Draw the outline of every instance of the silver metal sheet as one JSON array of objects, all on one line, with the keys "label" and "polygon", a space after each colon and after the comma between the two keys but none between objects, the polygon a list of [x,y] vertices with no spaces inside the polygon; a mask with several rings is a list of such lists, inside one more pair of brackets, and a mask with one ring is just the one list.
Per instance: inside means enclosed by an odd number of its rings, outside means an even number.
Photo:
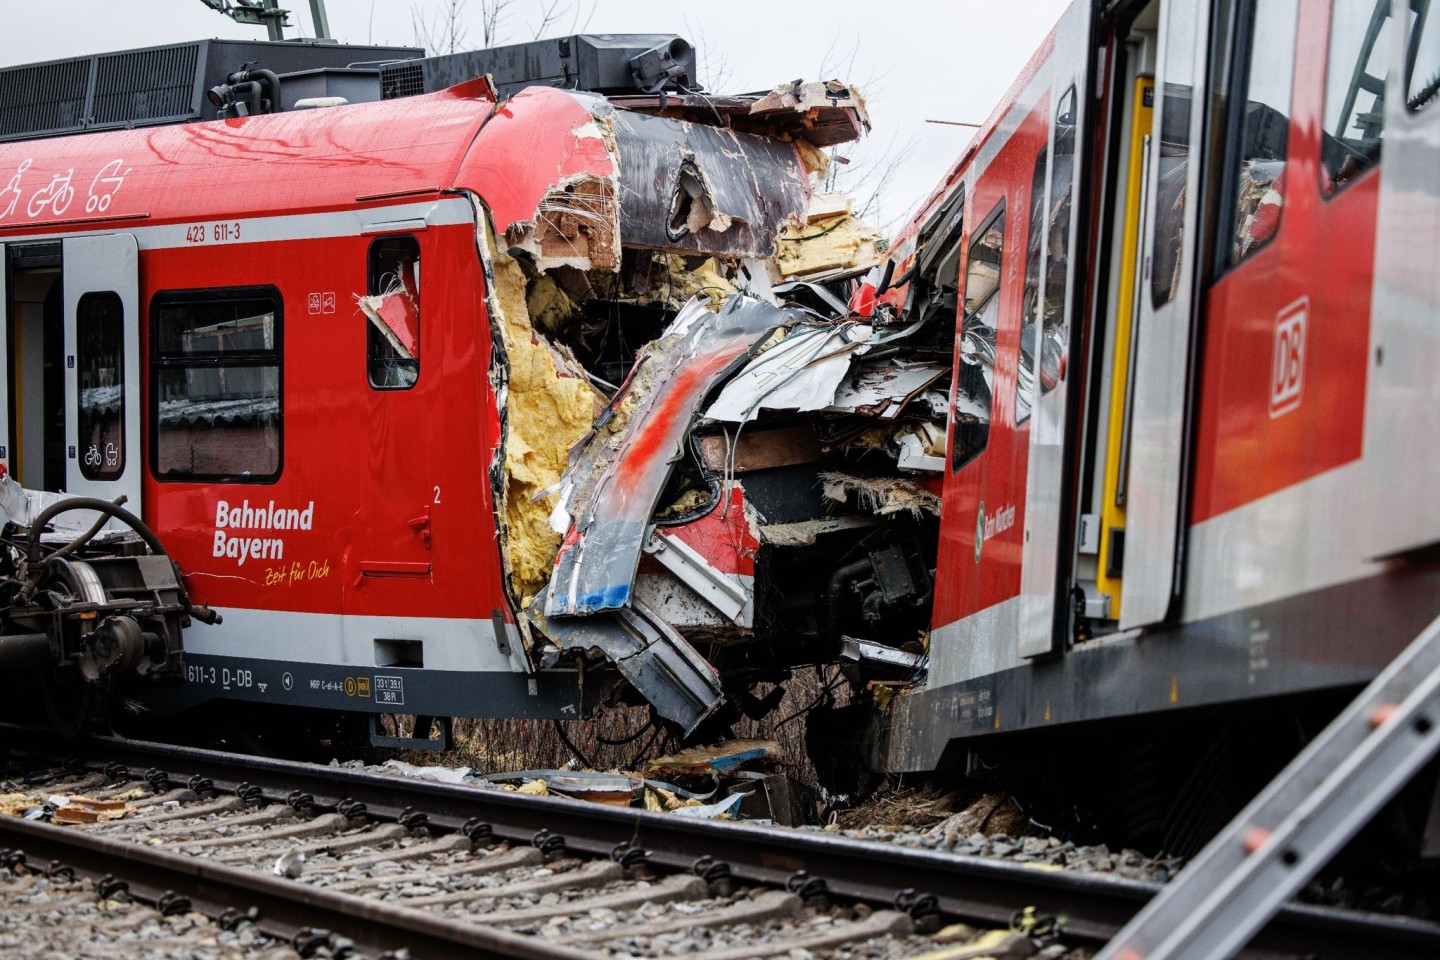
[{"label": "silver metal sheet", "polygon": [[655,709],[659,715],[676,723],[688,734],[723,702],[719,673],[683,637],[665,623],[663,619],[636,601],[630,607],[583,617],[548,617],[540,613],[546,607],[544,590],[530,609],[539,631],[563,649],[599,650]]},{"label": "silver metal sheet", "polygon": [[949,370],[948,364],[929,362],[911,362],[893,358],[874,363],[858,363],[839,387],[826,411],[860,413],[877,416],[882,419],[893,419],[898,416],[912,397],[945,375]]},{"label": "silver metal sheet", "polygon": [[[1060,550],[1066,539],[1062,532],[1064,477],[1069,458],[1065,447],[1067,417],[1074,380],[1063,376],[1048,392],[1041,391],[1041,376],[1034,377],[1023,538],[1018,653],[1025,657],[1048,655],[1057,648],[1061,635],[1057,606],[1061,603]],[[1091,6],[1075,3],[1062,18],[1055,32],[1055,51],[1049,60],[1057,72],[1049,81],[1052,93],[1049,180],[1045,211],[1052,222],[1042,233],[1041,322],[1033,325],[1037,341],[1031,347],[1038,371],[1042,368],[1048,272],[1051,268],[1053,217],[1063,191],[1070,190],[1068,224],[1061,239],[1065,251],[1076,251],[1080,227],[1076,209],[1080,198],[1083,167],[1075,153],[1085,126],[1088,107],[1084,67],[1089,39]],[[1069,369],[1069,337],[1074,328],[1072,300],[1083,258],[1066,256],[1061,308],[1061,371]],[[1064,163],[1065,146],[1057,142],[1056,120],[1068,92],[1073,89],[1073,131],[1069,139],[1070,163]],[[1080,64],[1068,74],[1060,72],[1059,64]]]},{"label": "silver metal sheet", "polygon": [[[1152,291],[1151,272],[1170,269],[1153,263],[1153,246],[1162,181],[1176,166],[1161,135],[1151,139],[1152,169],[1160,172],[1150,181],[1141,236],[1144,270],[1137,338],[1128,492],[1125,566],[1122,582],[1121,630],[1163,622],[1170,614],[1179,586],[1177,575],[1187,445],[1184,441],[1190,384],[1195,265],[1201,164],[1186,162],[1184,172],[1183,245],[1177,256],[1177,272],[1168,301],[1156,308]],[[1162,9],[1159,98],[1154,128],[1165,130],[1165,111],[1175,103],[1168,90],[1172,85],[1189,86],[1192,91],[1205,89],[1206,58],[1197,52],[1207,50],[1208,4],[1193,0],[1173,0]],[[1204,117],[1203,98],[1194,98],[1189,109],[1189,150],[1199,155]]]},{"label": "silver metal sheet", "polygon": [[[1390,90],[1385,94],[1384,147],[1381,163],[1363,453],[1369,491],[1398,491],[1403,497],[1403,508],[1386,495],[1359,497],[1350,508],[1364,514],[1360,544],[1364,557],[1381,557],[1440,542],[1440,497],[1434,496],[1440,436],[1440,327],[1436,322],[1440,304],[1440,178],[1440,104],[1433,102],[1412,113],[1407,107],[1407,90]],[[1391,29],[1394,63],[1403,63],[1406,31]],[[1402,86],[1407,71],[1392,71],[1388,85]],[[1428,34],[1440,29],[1433,15],[1425,23]]]},{"label": "silver metal sheet", "polygon": [[[127,499],[126,508],[139,516],[141,509],[141,481],[145,462],[141,442],[141,323],[138,284],[138,247],[136,238],[128,233],[63,239],[63,285],[64,303],[66,490],[69,494],[112,500],[123,493]],[[90,451],[87,439],[79,436],[79,371],[74,360],[78,350],[76,319],[79,302],[87,293],[115,293],[123,307],[123,363],[124,411],[122,425],[123,470],[116,479],[88,480],[82,473],[82,460]]]},{"label": "silver metal sheet", "polygon": [[834,326],[797,328],[783,341],[760,354],[726,384],[717,398],[705,412],[706,419],[729,422],[745,422],[755,418],[762,409],[808,411],[821,410],[831,404],[848,372],[853,358],[867,350],[871,327],[867,324],[842,324]]}]

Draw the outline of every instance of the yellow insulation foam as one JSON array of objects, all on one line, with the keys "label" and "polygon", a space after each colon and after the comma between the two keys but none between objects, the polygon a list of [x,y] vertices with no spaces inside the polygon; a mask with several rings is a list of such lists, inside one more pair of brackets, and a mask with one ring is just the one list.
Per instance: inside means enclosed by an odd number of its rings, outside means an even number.
[{"label": "yellow insulation foam", "polygon": [[518,263],[502,251],[492,250],[496,297],[503,313],[499,323],[509,363],[508,395],[502,414],[506,422],[505,460],[506,484],[504,504],[507,532],[502,546],[513,592],[524,607],[549,580],[561,537],[549,527],[548,518],[556,503],[558,491],[542,494],[556,485],[565,470],[570,449],[590,430],[602,400],[586,379],[565,371],[543,336],[532,327],[526,300],[526,279]]}]

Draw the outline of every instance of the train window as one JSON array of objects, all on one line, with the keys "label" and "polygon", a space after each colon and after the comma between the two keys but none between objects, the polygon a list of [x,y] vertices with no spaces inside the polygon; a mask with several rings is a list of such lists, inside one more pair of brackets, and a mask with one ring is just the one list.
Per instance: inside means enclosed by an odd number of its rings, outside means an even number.
[{"label": "train window", "polygon": [[1035,165],[1031,187],[1026,253],[1026,273],[1022,305],[1020,334],[1015,387],[1015,421],[1017,425],[1030,417],[1033,399],[1035,363],[1036,335],[1041,306],[1041,249],[1045,219],[1045,192],[1049,153],[1047,147],[1041,150]]},{"label": "train window", "polygon": [[1321,187],[1325,194],[1333,193],[1378,162],[1381,150],[1384,117],[1383,100],[1385,81],[1394,61],[1391,52],[1395,39],[1392,32],[1389,0],[1333,0],[1326,77],[1326,94],[1321,155]]},{"label": "train window", "polygon": [[1240,6],[1237,28],[1239,54],[1233,95],[1230,99],[1230,155],[1225,196],[1230,197],[1234,214],[1227,264],[1237,264],[1270,240],[1277,232],[1283,204],[1291,98],[1294,77],[1298,6],[1296,0],[1260,0]]},{"label": "train window", "polygon": [[114,480],[124,473],[125,465],[124,423],[125,419],[124,360],[124,308],[119,296],[112,292],[84,294],[79,301],[76,313],[79,449],[80,472],[87,480]]},{"label": "train window", "polygon": [[227,290],[177,291],[157,294],[152,304],[152,415],[153,430],[152,469],[159,480],[168,481],[272,482],[281,471],[281,343],[282,299],[273,287]]},{"label": "train window", "polygon": [[1194,24],[1188,17],[1186,4],[1170,6],[1164,44],[1163,80],[1159,121],[1160,125],[1159,164],[1154,174],[1157,184],[1153,214],[1153,237],[1150,284],[1153,304],[1157,309],[1171,301],[1179,288],[1184,262],[1188,167],[1195,54]]},{"label": "train window", "polygon": [[369,384],[375,389],[409,389],[418,382],[420,325],[419,302],[419,244],[414,236],[377,238],[370,246],[368,257],[368,296],[360,305],[368,320],[366,343],[367,369]]},{"label": "train window", "polygon": [[984,450],[988,442],[994,378],[996,327],[998,322],[1005,226],[1005,207],[1002,201],[970,246],[964,295],[964,315],[960,348],[960,361],[955,390],[954,428],[951,466],[953,471],[970,462]]},{"label": "train window", "polygon": [[1411,111],[1419,110],[1431,103],[1440,92],[1440,15],[1432,19],[1429,15],[1430,0],[1412,0],[1411,6],[1414,23],[1407,48],[1407,105]]},{"label": "train window", "polygon": [[1043,300],[1043,317],[1040,346],[1039,373],[1042,395],[1048,393],[1059,383],[1063,357],[1068,345],[1068,330],[1065,322],[1068,251],[1071,218],[1077,94],[1073,85],[1061,99],[1054,125],[1050,207]]}]

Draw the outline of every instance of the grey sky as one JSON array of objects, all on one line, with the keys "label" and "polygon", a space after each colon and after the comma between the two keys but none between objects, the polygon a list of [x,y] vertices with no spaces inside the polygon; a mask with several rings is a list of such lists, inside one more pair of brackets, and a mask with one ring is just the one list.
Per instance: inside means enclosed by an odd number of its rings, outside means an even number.
[{"label": "grey sky", "polygon": [[[569,10],[583,9],[577,28],[590,32],[677,33],[697,44],[710,74],[720,73],[726,82],[712,87],[717,93],[764,89],[788,80],[839,77],[862,86],[875,126],[866,144],[842,149],[860,170],[908,148],[908,156],[884,195],[877,222],[895,226],[908,208],[926,195],[970,139],[971,128],[925,123],[927,119],[982,122],[1066,7],[1069,0],[1036,0],[861,3],[849,0],[801,4],[761,0],[729,0],[712,4],[643,0],[576,0]],[[263,28],[239,26],[195,0],[6,0],[0,40],[0,64],[6,65],[207,37],[264,38]],[[448,0],[328,0],[330,30],[342,41],[414,45],[416,15],[433,22]],[[545,2],[513,0],[499,29],[502,42],[532,40]],[[287,36],[312,35],[308,0],[281,0],[293,13]],[[468,46],[481,46],[480,0],[467,0],[463,9]],[[548,30],[550,35],[571,32],[570,16]]]}]

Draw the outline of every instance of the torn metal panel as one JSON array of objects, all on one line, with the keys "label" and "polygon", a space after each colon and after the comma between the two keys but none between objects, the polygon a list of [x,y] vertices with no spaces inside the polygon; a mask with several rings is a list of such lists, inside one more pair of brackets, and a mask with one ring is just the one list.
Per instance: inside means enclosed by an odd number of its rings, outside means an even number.
[{"label": "torn metal panel", "polygon": [[554,88],[534,87],[517,94],[494,113],[479,131],[454,180],[472,186],[484,200],[497,232],[513,247],[515,235],[536,225],[537,215],[558,190],[563,195],[566,186],[614,179],[616,172],[613,147],[606,130],[576,96]]},{"label": "torn metal panel", "polygon": [[357,298],[358,305],[367,318],[383,336],[401,359],[417,360],[419,351],[419,309],[414,299],[403,289],[386,294]]},{"label": "torn metal panel", "polygon": [[585,271],[592,270],[615,271],[620,263],[620,241],[613,179],[579,175],[556,183],[538,204],[534,219],[511,224],[505,234],[509,246],[530,252],[537,268],[545,270],[566,266]]},{"label": "torn metal panel", "polygon": [[640,96],[616,95],[609,97],[612,102],[629,110],[686,120],[696,123],[721,125],[745,132],[775,137],[791,137],[822,148],[856,140],[871,128],[864,98],[852,87],[834,80],[782,85],[764,96],[713,96],[706,94],[672,94]]},{"label": "torn metal panel", "polygon": [[752,105],[749,112],[752,119],[773,123],[782,123],[793,117],[798,121],[798,128],[791,129],[816,146],[828,146],[857,139],[863,130],[869,130],[868,111],[859,92],[837,80],[783,84]]},{"label": "torn metal panel", "polygon": [[645,545],[644,550],[680,581],[729,620],[747,626],[753,622],[753,580],[748,586],[737,577],[722,571],[711,565],[702,554],[679,537],[658,529]]},{"label": "torn metal panel", "polygon": [[869,349],[870,325],[855,323],[842,323],[831,326],[807,326],[795,329],[785,340],[756,357],[741,372],[731,379],[705,413],[706,419],[742,423],[756,417],[761,409],[811,411],[820,411],[831,404],[854,356]]},{"label": "torn metal panel", "polygon": [[591,101],[593,110],[610,124],[619,160],[620,236],[625,246],[746,259],[770,258],[776,253],[776,239],[785,225],[802,218],[809,196],[809,174],[794,144],[744,133],[614,109],[602,101]]},{"label": "torn metal panel", "polygon": [[[757,517],[738,485],[730,485],[726,495],[715,499],[704,515],[683,524],[656,527],[637,569],[633,596],[686,636],[715,643],[747,639],[754,624],[754,601],[756,558],[760,547]],[[705,501],[700,499],[695,506],[703,510]]]},{"label": "torn metal panel", "polygon": [[685,639],[656,614],[633,600],[628,607],[587,617],[548,617],[542,613],[549,605],[544,590],[529,611],[541,631],[564,650],[599,650],[665,719],[677,723],[688,736],[723,701],[719,674]]},{"label": "torn metal panel", "polygon": [[913,362],[895,358],[888,358],[877,362],[858,364],[835,393],[833,403],[824,409],[831,412],[854,413],[888,420],[897,417],[913,398],[950,372],[950,365],[936,362]]},{"label": "torn metal panel", "polygon": [[546,616],[574,616],[623,607],[630,599],[635,572],[653,515],[673,463],[678,458],[698,406],[714,384],[775,328],[793,318],[790,313],[765,302],[736,296],[729,298],[720,313],[712,313],[696,300],[682,310],[667,334],[650,346],[585,443],[576,451],[562,507],[574,518],[555,563],[545,606]]},{"label": "torn metal panel", "polygon": [[900,679],[909,679],[925,668],[928,654],[908,651],[867,640],[843,635],[840,656],[841,661],[857,666],[865,666],[876,672]]}]

